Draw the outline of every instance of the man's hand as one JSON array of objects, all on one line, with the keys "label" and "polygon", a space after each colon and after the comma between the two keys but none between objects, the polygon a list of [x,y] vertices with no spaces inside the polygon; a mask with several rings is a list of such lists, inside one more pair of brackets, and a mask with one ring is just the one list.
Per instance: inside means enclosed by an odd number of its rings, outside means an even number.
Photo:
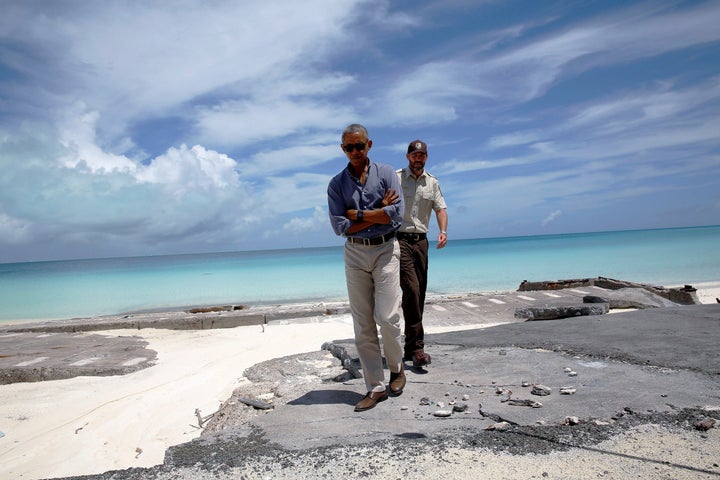
[{"label": "man's hand", "polygon": [[399,196],[395,190],[391,189],[387,190],[382,200],[382,205],[385,206],[383,207],[392,205],[395,203],[399,200]]},{"label": "man's hand", "polygon": [[446,246],[448,238],[447,239],[447,234],[443,233],[439,233],[437,241],[438,240],[436,248],[440,249]]}]

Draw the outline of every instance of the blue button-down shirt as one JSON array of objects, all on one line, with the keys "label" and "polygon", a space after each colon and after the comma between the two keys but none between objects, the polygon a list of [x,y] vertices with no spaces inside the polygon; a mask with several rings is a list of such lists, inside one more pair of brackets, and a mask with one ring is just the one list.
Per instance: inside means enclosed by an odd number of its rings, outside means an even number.
[{"label": "blue button-down shirt", "polygon": [[[372,238],[395,231],[401,226],[404,209],[404,201],[397,176],[394,169],[388,165],[380,164],[370,161],[368,168],[365,185],[361,184],[358,178],[352,175],[350,164],[331,180],[328,187],[328,201],[330,221],[336,234],[345,236],[353,221],[344,216],[348,209],[367,210],[382,208],[392,221],[388,224],[374,224],[367,228],[351,235],[355,237]],[[387,190],[394,190],[399,196],[399,200],[393,205],[382,207],[382,200]]]}]

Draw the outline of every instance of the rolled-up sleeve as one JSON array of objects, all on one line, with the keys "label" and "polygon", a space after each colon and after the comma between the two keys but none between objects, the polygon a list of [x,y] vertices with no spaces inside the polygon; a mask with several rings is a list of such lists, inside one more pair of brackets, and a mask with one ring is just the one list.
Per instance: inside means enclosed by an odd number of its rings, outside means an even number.
[{"label": "rolled-up sleeve", "polygon": [[344,235],[351,225],[352,223],[345,215],[346,208],[342,193],[342,189],[339,179],[336,177],[330,181],[327,192],[329,216],[331,225],[336,235]]},{"label": "rolled-up sleeve", "polygon": [[402,223],[404,211],[404,198],[400,183],[395,170],[388,166],[384,166],[382,172],[390,189],[395,191],[399,195],[399,200],[393,204],[382,208],[384,212],[388,215],[391,221],[391,224],[394,229],[398,229]]}]

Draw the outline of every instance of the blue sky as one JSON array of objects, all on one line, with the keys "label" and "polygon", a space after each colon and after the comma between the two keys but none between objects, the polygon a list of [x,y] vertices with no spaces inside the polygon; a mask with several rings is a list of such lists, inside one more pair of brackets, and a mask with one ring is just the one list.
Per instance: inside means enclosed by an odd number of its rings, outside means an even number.
[{"label": "blue sky", "polygon": [[448,205],[450,241],[457,239],[720,224],[720,1],[507,1],[493,0],[383,1],[379,0],[233,1],[0,1],[0,262],[306,247],[340,245],[327,220],[327,181],[346,165],[338,135],[349,122],[366,124],[374,143],[370,159],[403,168],[407,143],[419,137],[429,144],[428,170],[439,177]]}]

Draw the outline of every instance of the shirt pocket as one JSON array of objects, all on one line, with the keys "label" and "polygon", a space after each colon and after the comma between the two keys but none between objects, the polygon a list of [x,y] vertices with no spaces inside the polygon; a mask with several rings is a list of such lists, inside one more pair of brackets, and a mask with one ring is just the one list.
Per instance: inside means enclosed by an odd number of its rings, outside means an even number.
[{"label": "shirt pocket", "polygon": [[431,188],[421,188],[417,193],[416,197],[416,201],[418,208],[422,211],[426,211],[429,209],[431,209],[434,202],[434,194]]}]

